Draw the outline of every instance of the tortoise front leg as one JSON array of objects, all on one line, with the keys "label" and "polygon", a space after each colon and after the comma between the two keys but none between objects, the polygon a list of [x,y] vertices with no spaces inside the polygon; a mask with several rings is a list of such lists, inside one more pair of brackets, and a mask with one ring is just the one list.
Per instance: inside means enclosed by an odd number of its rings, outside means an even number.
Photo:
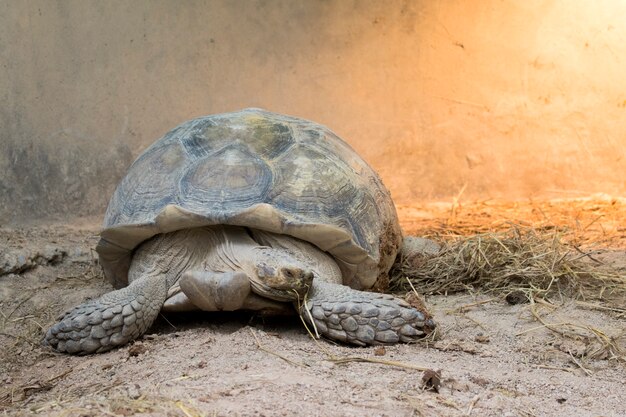
[{"label": "tortoise front leg", "polygon": [[343,285],[328,283],[315,279],[307,297],[306,308],[304,302],[301,306],[301,313],[308,323],[312,324],[311,319],[319,333],[328,338],[360,346],[414,341],[430,333],[435,328],[435,323],[422,312],[413,308],[406,302],[391,295],[358,291]]},{"label": "tortoise front leg", "polygon": [[88,301],[68,311],[59,317],[60,321],[51,327],[46,334],[43,342],[59,352],[75,354],[87,354],[106,351],[118,346],[123,345],[145,333],[155,320],[165,300],[167,293],[167,286],[165,278],[146,276],[137,279],[128,286],[118,290],[107,293],[97,299]]}]

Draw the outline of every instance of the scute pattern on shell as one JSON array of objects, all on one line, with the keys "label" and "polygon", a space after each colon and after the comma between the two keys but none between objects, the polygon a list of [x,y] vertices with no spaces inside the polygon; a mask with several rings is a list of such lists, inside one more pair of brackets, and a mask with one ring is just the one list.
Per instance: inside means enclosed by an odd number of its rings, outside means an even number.
[{"label": "scute pattern on shell", "polygon": [[[192,227],[216,224],[229,224],[256,228],[290,235],[311,242],[334,256],[343,272],[347,284],[356,288],[370,288],[379,276],[388,272],[400,244],[401,236],[394,207],[388,192],[375,172],[344,142],[328,129],[313,122],[256,109],[247,109],[239,112],[202,117],[182,124],[156,142],[139,156],[115,191],[107,210],[98,250],[107,277],[118,286],[126,285],[128,265],[132,251],[138,244],[156,234]],[[387,235],[396,236],[394,240],[380,240]]]}]

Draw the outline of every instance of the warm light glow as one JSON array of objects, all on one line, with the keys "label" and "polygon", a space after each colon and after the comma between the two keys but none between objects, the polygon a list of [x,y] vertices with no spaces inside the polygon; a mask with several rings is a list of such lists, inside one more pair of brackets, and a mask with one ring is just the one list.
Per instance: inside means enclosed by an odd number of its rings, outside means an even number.
[{"label": "warm light glow", "polygon": [[6,199],[0,203],[0,217],[19,218],[65,216],[69,213],[101,215],[114,186],[140,151],[179,123],[198,116],[254,106],[310,119],[329,126],[354,147],[381,175],[399,205],[428,200],[466,200],[583,197],[592,194],[626,195],[626,24],[626,1],[525,0],[419,1],[282,1],[254,2],[235,0],[203,2],[129,2],[122,7],[114,2],[9,2],[0,14],[0,58],[5,76],[0,77],[2,138],[0,190]]},{"label": "warm light glow", "polygon": [[[388,67],[395,87],[390,93],[385,85],[372,91],[372,83],[363,83],[359,102],[369,107],[365,114],[379,114],[375,121],[363,120],[372,129],[380,128],[385,139],[381,150],[370,144],[356,145],[380,170],[399,200],[408,202],[424,196],[441,197],[455,196],[462,191],[465,198],[497,198],[584,196],[590,192],[625,193],[626,175],[626,29],[623,19],[626,14],[626,1],[498,1],[484,0],[468,2],[428,2],[415,18],[413,41],[406,34],[407,20],[400,15],[388,36],[372,48],[393,51],[381,53],[394,60]],[[358,137],[360,127],[346,133],[347,137]],[[364,52],[356,49],[352,58]]]}]

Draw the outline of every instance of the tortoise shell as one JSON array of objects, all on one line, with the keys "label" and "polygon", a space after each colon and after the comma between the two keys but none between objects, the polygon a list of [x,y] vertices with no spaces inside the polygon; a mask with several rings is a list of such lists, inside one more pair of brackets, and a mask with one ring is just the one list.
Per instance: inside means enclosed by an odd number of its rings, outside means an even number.
[{"label": "tortoise shell", "polygon": [[131,166],[113,194],[107,209],[97,251],[106,276],[117,288],[128,284],[127,275],[134,248],[156,234],[188,228],[220,224],[243,226],[291,236],[310,242],[334,257],[342,271],[345,284],[357,289],[370,288],[389,271],[401,244],[402,237],[395,208],[389,193],[376,173],[352,148],[327,128],[310,121],[257,109],[246,109],[242,111],[201,117],[181,124],[144,151]]}]

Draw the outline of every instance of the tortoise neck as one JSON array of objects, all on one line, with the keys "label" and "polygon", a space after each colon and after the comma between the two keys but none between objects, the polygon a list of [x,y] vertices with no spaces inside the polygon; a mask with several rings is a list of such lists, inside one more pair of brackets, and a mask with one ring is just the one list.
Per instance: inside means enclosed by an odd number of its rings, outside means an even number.
[{"label": "tortoise neck", "polygon": [[250,233],[254,240],[260,245],[284,252],[295,259],[307,269],[312,271],[315,277],[325,281],[339,284],[343,283],[341,270],[332,256],[310,243],[291,236],[267,232],[255,229],[250,229]]}]

